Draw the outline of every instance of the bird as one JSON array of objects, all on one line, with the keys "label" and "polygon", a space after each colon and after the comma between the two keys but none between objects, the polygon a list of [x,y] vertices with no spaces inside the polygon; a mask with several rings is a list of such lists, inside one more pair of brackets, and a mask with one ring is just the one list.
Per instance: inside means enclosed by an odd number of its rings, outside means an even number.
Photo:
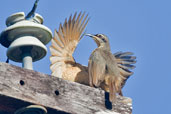
[{"label": "bird", "polygon": [[[79,63],[74,59],[73,54],[74,53],[77,46],[82,38],[85,37],[86,33],[85,34],[85,29],[90,19],[88,15],[85,12],[81,13],[83,12],[78,13],[78,15],[76,11],[72,17],[72,13],[69,18],[69,19],[66,18],[63,24],[59,23],[59,29],[54,31],[54,35],[51,41],[50,51],[51,55],[50,58],[51,66],[50,64],[51,75],[66,80],[70,81],[75,82],[89,86],[93,85],[91,77],[89,80],[89,73],[90,67],[88,66],[83,65]],[[132,56],[134,54],[130,52],[118,52],[113,54],[113,57],[116,59],[114,63],[117,69],[117,73],[119,72],[122,77],[122,81],[116,81],[120,83],[121,83],[122,87],[124,86],[127,80],[127,79],[134,73],[128,69],[135,67],[134,66],[130,64],[136,63],[135,62],[136,57]],[[109,87],[108,83],[103,82],[101,83],[97,83],[101,85],[96,85],[97,87],[101,88],[106,91],[109,92]],[[119,91],[120,95],[122,95],[121,91],[120,93]],[[101,70],[100,72],[97,74],[100,74]],[[106,80],[107,82],[107,78],[105,78]],[[99,44],[98,41],[97,44]],[[87,62],[88,64],[88,59]],[[109,67],[104,67],[107,68]],[[117,85],[119,84],[114,84]]]},{"label": "bird", "polygon": [[98,34],[94,35],[90,34],[85,34],[88,36],[92,37],[93,39],[96,43],[98,47],[92,53],[89,58],[88,65],[89,83],[90,86],[95,87],[100,87],[105,90],[109,92],[109,99],[111,102],[115,102],[116,100],[116,93],[123,95],[121,90],[123,85],[124,85],[125,80],[133,73],[128,70],[128,69],[132,69],[136,67],[135,66],[130,64],[134,64],[136,61],[135,62],[135,57],[131,57],[130,55],[134,54],[130,52],[123,53],[121,52],[113,55],[111,52],[109,41],[108,37],[106,35],[102,34]]},{"label": "bird", "polygon": [[52,76],[55,76],[61,78],[65,80],[70,80],[68,81],[76,82],[87,85],[89,84],[88,77],[88,75],[87,66],[82,65],[76,62],[73,56],[73,54],[79,42],[82,38],[84,34],[84,32],[83,34],[85,28],[88,23],[89,19],[88,14],[87,15],[84,11],[83,14],[81,11],[77,16],[77,12],[75,12],[73,16],[71,14],[68,21],[66,17],[64,24],[63,22],[63,25],[60,23],[58,31],[56,30],[55,29],[54,36],[51,41],[50,51],[51,53],[50,59],[51,63],[50,68],[52,72]]}]

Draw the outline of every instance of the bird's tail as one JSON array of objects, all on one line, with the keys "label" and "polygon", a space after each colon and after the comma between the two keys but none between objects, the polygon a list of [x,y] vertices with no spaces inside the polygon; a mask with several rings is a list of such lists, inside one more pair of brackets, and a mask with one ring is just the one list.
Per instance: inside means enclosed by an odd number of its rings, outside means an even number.
[{"label": "bird's tail", "polygon": [[54,37],[51,42],[52,43],[50,47],[51,56],[50,58],[51,64],[50,68],[53,76],[56,76],[61,78],[63,73],[65,70],[67,63],[75,63],[73,56],[72,56],[75,50],[77,45],[81,39],[82,38],[82,34],[87,24],[89,19],[87,19],[88,17],[89,16],[84,14],[86,13],[81,14],[83,13],[80,12],[77,17],[77,13],[76,12],[72,18],[72,14],[69,19],[70,20],[65,19],[64,25],[60,24],[58,32],[57,30],[55,30]]},{"label": "bird's tail", "polygon": [[133,55],[133,53],[131,52],[118,52],[114,54],[114,55],[116,59],[117,63],[120,73],[121,76],[123,77],[122,80],[121,86],[123,87],[125,84],[127,80],[133,73],[134,72],[130,71],[130,69],[134,69],[136,67],[133,65],[131,65],[136,63],[136,57],[131,55]]}]

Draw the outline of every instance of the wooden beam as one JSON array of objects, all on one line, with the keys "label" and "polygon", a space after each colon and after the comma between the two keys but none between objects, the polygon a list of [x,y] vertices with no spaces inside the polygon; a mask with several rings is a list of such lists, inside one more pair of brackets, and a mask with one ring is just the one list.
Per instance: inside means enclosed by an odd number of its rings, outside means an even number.
[{"label": "wooden beam", "polygon": [[48,111],[48,114],[65,114],[69,113],[78,114],[109,114],[113,112],[117,114],[131,114],[132,110],[132,102],[130,98],[122,97],[117,95],[117,101],[114,105],[109,102],[108,94],[102,90],[94,88],[77,83],[66,81],[59,78],[48,75],[34,71],[25,69],[4,63],[0,63],[0,113],[7,114],[12,114],[18,109],[30,105],[34,104],[38,104],[46,107]]}]

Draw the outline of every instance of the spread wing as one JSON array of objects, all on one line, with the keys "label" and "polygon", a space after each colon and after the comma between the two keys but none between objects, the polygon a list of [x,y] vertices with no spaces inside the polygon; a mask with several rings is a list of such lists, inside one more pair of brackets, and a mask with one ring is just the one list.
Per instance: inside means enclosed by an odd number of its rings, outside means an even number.
[{"label": "spread wing", "polygon": [[89,16],[84,14],[86,13],[81,14],[83,13],[80,12],[77,17],[77,13],[76,12],[72,18],[72,14],[69,19],[70,20],[65,19],[64,25],[60,24],[58,32],[57,30],[55,30],[54,37],[51,42],[52,42],[51,46],[50,47],[51,56],[50,58],[51,64],[50,68],[53,76],[62,77],[62,75],[66,68],[68,62],[69,63],[75,63],[73,56],[72,56],[75,50],[77,45],[81,39],[82,38],[82,34],[87,24],[89,19],[87,19],[88,17]]},{"label": "spread wing", "polygon": [[[105,76],[105,69],[106,65],[105,61],[102,59],[105,59],[101,56],[100,52],[95,50],[91,55],[89,61],[88,65],[89,79],[90,86],[94,86],[93,85],[97,87],[99,87],[102,81],[103,83]],[[102,62],[103,60],[104,62]]]},{"label": "spread wing", "polygon": [[131,55],[133,55],[133,53],[131,52],[118,52],[114,54],[114,55],[116,59],[117,63],[120,73],[120,76],[121,74],[124,78],[121,85],[122,85],[122,88],[124,86],[127,80],[133,73],[133,72],[129,70],[136,68],[135,67],[134,65],[131,65],[136,63],[136,57]]}]

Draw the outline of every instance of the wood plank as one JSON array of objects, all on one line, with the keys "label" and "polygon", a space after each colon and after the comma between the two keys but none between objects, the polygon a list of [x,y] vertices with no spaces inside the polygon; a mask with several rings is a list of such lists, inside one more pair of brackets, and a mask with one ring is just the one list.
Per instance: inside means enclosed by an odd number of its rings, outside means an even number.
[{"label": "wood plank", "polygon": [[109,114],[113,112],[120,114],[131,114],[132,110],[132,102],[130,98],[122,97],[117,95],[117,101],[115,104],[111,104],[108,97],[109,97],[108,93],[107,93],[102,90],[94,88],[77,83],[66,81],[59,78],[48,75],[34,71],[25,69],[4,63],[0,63],[0,112],[4,112],[4,114],[12,114],[16,110],[23,107],[33,104],[39,104],[46,107],[48,111],[48,114],[62,113],[85,114]]}]

